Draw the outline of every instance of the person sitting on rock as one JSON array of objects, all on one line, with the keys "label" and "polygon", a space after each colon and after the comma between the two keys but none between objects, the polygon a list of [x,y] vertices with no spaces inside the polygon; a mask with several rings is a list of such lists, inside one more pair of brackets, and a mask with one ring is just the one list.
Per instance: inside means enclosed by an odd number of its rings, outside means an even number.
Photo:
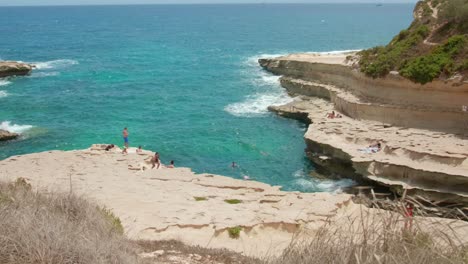
[{"label": "person sitting on rock", "polygon": [[327,118],[332,119],[334,119],[336,116],[334,111],[330,112],[332,113],[327,113]]},{"label": "person sitting on rock", "polygon": [[139,146],[137,150],[136,149],[136,153],[141,153],[142,151],[142,146]]},{"label": "person sitting on rock", "polygon": [[152,170],[155,166],[156,168],[156,163],[157,165],[157,169],[159,169],[160,165],[160,157],[158,152],[156,152],[152,160],[152,165],[153,163]]},{"label": "person sitting on rock", "polygon": [[125,147],[124,146],[122,153],[123,154],[128,154],[127,148]]},{"label": "person sitting on rock", "polygon": [[115,147],[115,145],[113,144],[106,146],[105,151],[109,151]]},{"label": "person sitting on rock", "polygon": [[381,149],[381,144],[382,143],[378,142],[374,144],[371,144],[369,147],[369,149],[374,153],[379,152]]},{"label": "person sitting on rock", "polygon": [[174,162],[175,161],[171,160],[169,165],[165,167],[168,168],[175,168]]}]

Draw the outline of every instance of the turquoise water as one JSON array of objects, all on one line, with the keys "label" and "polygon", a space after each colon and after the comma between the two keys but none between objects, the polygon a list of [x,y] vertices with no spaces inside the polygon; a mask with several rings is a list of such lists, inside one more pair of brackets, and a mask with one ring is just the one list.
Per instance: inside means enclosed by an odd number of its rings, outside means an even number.
[{"label": "turquoise water", "polygon": [[[0,128],[23,133],[22,140],[0,144],[0,159],[13,155],[56,149],[69,150],[89,147],[93,143],[107,142],[122,145],[121,132],[124,126],[129,128],[131,145],[160,152],[163,163],[174,159],[176,165],[190,167],[197,172],[208,172],[240,178],[245,174],[256,180],[283,186],[287,190],[314,191],[333,190],[350,181],[331,182],[311,179],[308,174],[313,168],[304,155],[303,135],[306,127],[298,122],[278,117],[266,111],[267,105],[284,103],[291,100],[279,86],[277,78],[261,70],[255,61],[260,57],[293,52],[317,52],[360,49],[387,43],[393,35],[410,24],[413,5],[399,4],[381,6],[360,4],[336,5],[176,5],[68,7],[22,7],[0,8],[0,59],[38,63],[38,68],[28,77],[0,80]],[[240,167],[234,170],[228,166],[234,160]]]}]

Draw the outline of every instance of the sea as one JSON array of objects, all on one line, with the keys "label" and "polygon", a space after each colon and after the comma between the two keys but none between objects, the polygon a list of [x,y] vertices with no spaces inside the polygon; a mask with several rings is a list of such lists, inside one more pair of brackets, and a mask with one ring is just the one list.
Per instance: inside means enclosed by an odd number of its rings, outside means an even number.
[{"label": "sea", "polygon": [[[315,169],[305,156],[303,135],[308,127],[297,121],[283,118],[267,111],[268,105],[281,105],[293,100],[279,84],[278,77],[262,70],[257,63],[258,58],[272,57],[297,52],[311,52],[336,53],[367,48],[388,43],[392,37],[411,23],[414,4],[386,4],[382,6],[371,4],[227,4],[223,5],[145,5],[34,7],[0,7],[0,59],[34,63],[37,67],[30,76],[0,79],[0,128],[22,134],[19,140],[0,143],[0,160],[11,156],[43,151],[84,149],[95,143],[110,143],[123,146],[122,129],[128,126],[130,145],[160,152],[163,163],[174,160],[176,166],[192,168],[195,172],[225,175],[241,179],[247,176],[251,179],[282,187],[283,190],[307,192],[335,192],[354,183],[350,180],[324,180],[309,176]],[[231,168],[232,162],[236,162],[237,168]]]}]

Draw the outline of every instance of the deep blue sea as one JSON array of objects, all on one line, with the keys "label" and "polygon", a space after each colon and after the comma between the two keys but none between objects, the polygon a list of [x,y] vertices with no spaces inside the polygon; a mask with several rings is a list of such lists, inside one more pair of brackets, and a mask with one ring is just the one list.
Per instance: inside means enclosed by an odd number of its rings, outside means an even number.
[{"label": "deep blue sea", "polygon": [[[38,67],[30,76],[0,80],[0,128],[22,133],[21,140],[0,144],[0,160],[13,155],[57,149],[66,150],[87,148],[94,143],[113,143],[122,146],[121,130],[125,127],[130,128],[130,145],[160,152],[163,163],[174,159],[176,166],[192,167],[195,172],[206,172],[242,178],[244,174],[255,180],[283,186],[285,190],[314,191],[332,191],[350,181],[323,181],[311,178],[308,174],[314,169],[305,157],[303,135],[307,129],[302,123],[279,117],[267,111],[267,105],[286,103],[291,100],[279,85],[278,78],[261,70],[257,63],[259,57],[299,52],[320,52],[362,49],[387,43],[395,34],[409,25],[412,19],[413,4],[390,4],[379,7],[369,4],[261,4],[255,5],[170,5],[47,7],[0,7],[0,59],[36,63]],[[239,168],[233,169],[229,167],[232,161],[238,162]]]}]

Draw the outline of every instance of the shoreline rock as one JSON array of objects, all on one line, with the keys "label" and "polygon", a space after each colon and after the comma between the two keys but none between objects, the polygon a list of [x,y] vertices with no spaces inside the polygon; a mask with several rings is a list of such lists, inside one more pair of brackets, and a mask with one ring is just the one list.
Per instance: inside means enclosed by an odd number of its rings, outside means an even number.
[{"label": "shoreline rock", "polygon": [[0,78],[8,77],[13,76],[22,76],[27,75],[31,72],[34,67],[33,65],[28,64],[19,62],[11,61],[0,61]]},{"label": "shoreline rock", "polygon": [[[309,151],[309,158],[318,165],[331,173],[350,178],[361,178],[379,185],[388,186],[398,192],[408,189],[410,194],[423,196],[430,200],[445,200],[451,202],[468,204],[468,136],[464,135],[468,119],[468,113],[462,112],[461,102],[468,102],[468,86],[437,82],[424,86],[413,84],[407,85],[409,81],[390,77],[376,80],[365,78],[344,63],[346,57],[341,64],[335,61],[329,64],[322,58],[318,63],[314,56],[300,55],[259,60],[260,65],[272,73],[282,75],[281,84],[290,94],[301,98],[284,106],[277,106],[268,108],[282,116],[311,123],[304,137]],[[372,154],[361,153],[358,149],[365,147],[375,142],[382,142],[383,146],[382,151]],[[344,118],[336,119],[329,119],[325,116],[332,111],[340,112]],[[433,103],[440,97],[439,103]],[[315,157],[328,157],[321,159]]]},{"label": "shoreline rock", "polygon": [[[0,162],[0,180],[13,181],[18,177],[25,177],[34,188],[83,195],[112,210],[121,220],[129,239],[158,240],[178,240],[190,245],[196,245],[211,248],[225,248],[251,256],[263,257],[268,254],[279,255],[290,243],[292,238],[301,230],[306,229],[312,232],[327,223],[328,218],[341,214],[343,210],[354,209],[350,194],[284,192],[278,187],[259,182],[240,180],[214,174],[195,174],[188,168],[169,168],[151,169],[152,152],[136,153],[134,148],[130,148],[127,155],[122,154],[120,149],[116,148],[110,151],[103,150],[103,145],[95,145],[89,149],[72,151],[52,151],[11,157]],[[230,229],[240,227],[239,239],[235,239],[230,236]]]},{"label": "shoreline rock", "polygon": [[19,137],[19,134],[15,133],[12,133],[8,131],[0,129],[0,142],[5,141],[7,141],[15,139]]},{"label": "shoreline rock", "polygon": [[[260,258],[279,256],[292,242],[307,241],[314,238],[322,228],[333,229],[346,225],[354,228],[361,225],[361,220],[393,217],[403,225],[404,221],[399,213],[366,207],[353,203],[353,195],[346,194],[285,192],[278,187],[259,182],[240,180],[214,174],[196,174],[187,168],[170,168],[150,169],[151,165],[149,161],[153,153],[145,150],[141,153],[137,153],[135,148],[130,148],[125,156],[118,147],[109,151],[104,150],[107,144],[100,144],[84,150],[64,151],[51,151],[10,157],[0,162],[0,181],[12,182],[21,177],[29,183],[35,191],[70,193],[81,196],[111,210],[121,220],[125,233],[130,240],[140,240],[159,241],[176,240],[190,245],[208,248],[228,249],[249,256]],[[417,217],[420,224],[428,227],[426,232],[431,232],[434,224],[455,232],[456,237],[461,238],[460,243],[467,243],[468,225],[462,221],[430,217]],[[234,227],[237,231],[237,237],[232,237],[231,231]]]}]

